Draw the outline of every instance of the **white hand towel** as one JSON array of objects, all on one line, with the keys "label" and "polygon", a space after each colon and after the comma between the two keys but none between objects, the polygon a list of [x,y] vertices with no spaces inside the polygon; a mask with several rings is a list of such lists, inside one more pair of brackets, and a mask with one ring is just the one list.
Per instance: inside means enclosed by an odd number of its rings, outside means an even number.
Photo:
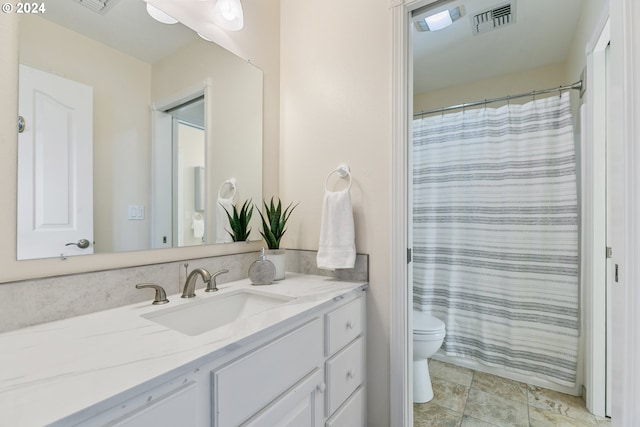
[{"label": "white hand towel", "polygon": [[192,226],[194,238],[200,238],[204,237],[204,232],[205,226],[204,219],[201,214],[195,212],[192,216]]},{"label": "white hand towel", "polygon": [[233,240],[227,231],[227,229],[231,231],[229,222],[225,209],[229,212],[229,214],[233,215],[233,199],[229,198],[225,199],[219,197],[217,201],[216,208],[216,243],[232,242]]},{"label": "white hand towel", "polygon": [[318,268],[327,269],[354,268],[356,256],[355,241],[355,234],[353,214],[349,190],[335,192],[325,192],[323,203],[322,222],[321,222],[319,246],[317,257],[317,264]]}]

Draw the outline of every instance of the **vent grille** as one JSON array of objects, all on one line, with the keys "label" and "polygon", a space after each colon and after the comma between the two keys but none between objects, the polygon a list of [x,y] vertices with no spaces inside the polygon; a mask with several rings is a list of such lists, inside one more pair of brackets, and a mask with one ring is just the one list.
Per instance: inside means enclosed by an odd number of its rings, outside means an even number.
[{"label": "vent grille", "polygon": [[75,0],[80,4],[86,7],[92,11],[101,15],[105,14],[120,0]]},{"label": "vent grille", "polygon": [[515,4],[512,2],[500,5],[479,13],[472,17],[473,31],[474,35],[485,33],[505,26],[515,22]]}]

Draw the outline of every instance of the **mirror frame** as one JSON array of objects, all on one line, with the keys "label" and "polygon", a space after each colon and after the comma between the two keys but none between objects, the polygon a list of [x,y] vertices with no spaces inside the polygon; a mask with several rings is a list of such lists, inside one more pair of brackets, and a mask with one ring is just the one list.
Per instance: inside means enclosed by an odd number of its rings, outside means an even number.
[{"label": "mirror frame", "polygon": [[[18,113],[18,34],[20,17],[17,13],[3,16],[0,25],[0,53],[5,60],[0,66],[0,93],[5,94],[0,99],[0,145],[4,153],[0,158],[0,168],[3,184],[0,188],[0,197],[6,201],[5,209],[0,210],[0,230],[5,238],[0,242],[0,257],[2,264],[0,271],[0,283],[71,274],[129,267],[257,251],[264,245],[263,241],[230,243],[218,245],[150,250],[72,257],[62,262],[59,258],[17,261],[16,256],[17,143],[16,120]],[[175,16],[186,26],[206,35],[210,40],[262,69],[264,73],[263,100],[264,104],[263,137],[263,197],[277,195],[278,181],[279,101],[279,1],[267,0],[244,5],[245,19],[245,28],[238,32],[228,33],[209,22],[203,21],[201,12],[198,8],[207,3],[198,1],[179,4],[164,0],[168,7],[176,8]],[[160,4],[163,0],[151,0],[150,3]]]}]

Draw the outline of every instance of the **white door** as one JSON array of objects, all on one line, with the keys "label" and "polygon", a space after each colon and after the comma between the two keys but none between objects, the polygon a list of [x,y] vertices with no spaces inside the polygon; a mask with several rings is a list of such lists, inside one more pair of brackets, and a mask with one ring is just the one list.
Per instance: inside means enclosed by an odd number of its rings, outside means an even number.
[{"label": "white door", "polygon": [[19,114],[24,118],[25,126],[18,139],[18,174],[17,259],[26,259],[54,257],[93,253],[93,168],[92,147],[93,141],[92,118],[93,92],[91,87],[24,65],[20,65],[19,100]]}]

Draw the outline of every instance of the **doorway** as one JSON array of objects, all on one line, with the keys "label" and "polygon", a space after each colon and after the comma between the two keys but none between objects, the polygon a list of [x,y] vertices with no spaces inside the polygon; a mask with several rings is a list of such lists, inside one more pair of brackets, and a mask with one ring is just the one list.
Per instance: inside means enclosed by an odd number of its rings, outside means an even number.
[{"label": "doorway", "polygon": [[[394,135],[397,139],[394,144],[395,169],[393,175],[394,205],[408,205],[411,184],[407,172],[406,159],[410,157],[409,146],[411,123],[410,118],[414,103],[412,87],[415,73],[411,60],[400,55],[394,59],[404,63],[394,63],[394,91],[407,93],[402,107],[394,111]],[[395,376],[402,371],[398,360],[403,356],[410,361],[412,347],[411,338],[411,315],[402,320],[392,314],[392,328],[396,339],[392,344],[395,350],[400,348],[400,352],[392,352],[392,390],[403,390],[403,394],[392,394],[392,420],[404,419],[404,425],[409,425],[410,416],[397,408],[393,402],[406,402],[405,408],[412,407],[407,402],[411,392],[410,381]],[[412,24],[408,16],[412,11],[427,6],[446,8],[444,1],[405,1],[403,6],[394,9],[396,29],[403,28],[405,32],[396,45],[409,46],[411,51],[413,41],[409,33],[409,28]],[[392,269],[393,281],[406,284],[410,282],[410,266],[411,252],[404,249],[412,247],[406,233],[402,238],[394,234],[394,259]],[[404,305],[404,315],[411,311],[412,303],[411,290],[397,284],[392,295],[394,307]],[[411,212],[405,209],[394,216],[394,232],[405,233],[410,230]],[[411,379],[411,363],[404,360],[402,373]],[[406,333],[404,340],[398,340],[399,331]],[[602,10],[609,10],[604,4]],[[537,87],[544,88],[545,84]],[[440,106],[447,106],[441,102]],[[399,129],[405,129],[404,133]]]},{"label": "doorway", "polygon": [[193,246],[205,244],[206,238],[207,207],[206,186],[206,174],[205,165],[206,161],[205,96],[202,91],[153,110],[152,174],[153,174],[151,232],[153,248]]}]

